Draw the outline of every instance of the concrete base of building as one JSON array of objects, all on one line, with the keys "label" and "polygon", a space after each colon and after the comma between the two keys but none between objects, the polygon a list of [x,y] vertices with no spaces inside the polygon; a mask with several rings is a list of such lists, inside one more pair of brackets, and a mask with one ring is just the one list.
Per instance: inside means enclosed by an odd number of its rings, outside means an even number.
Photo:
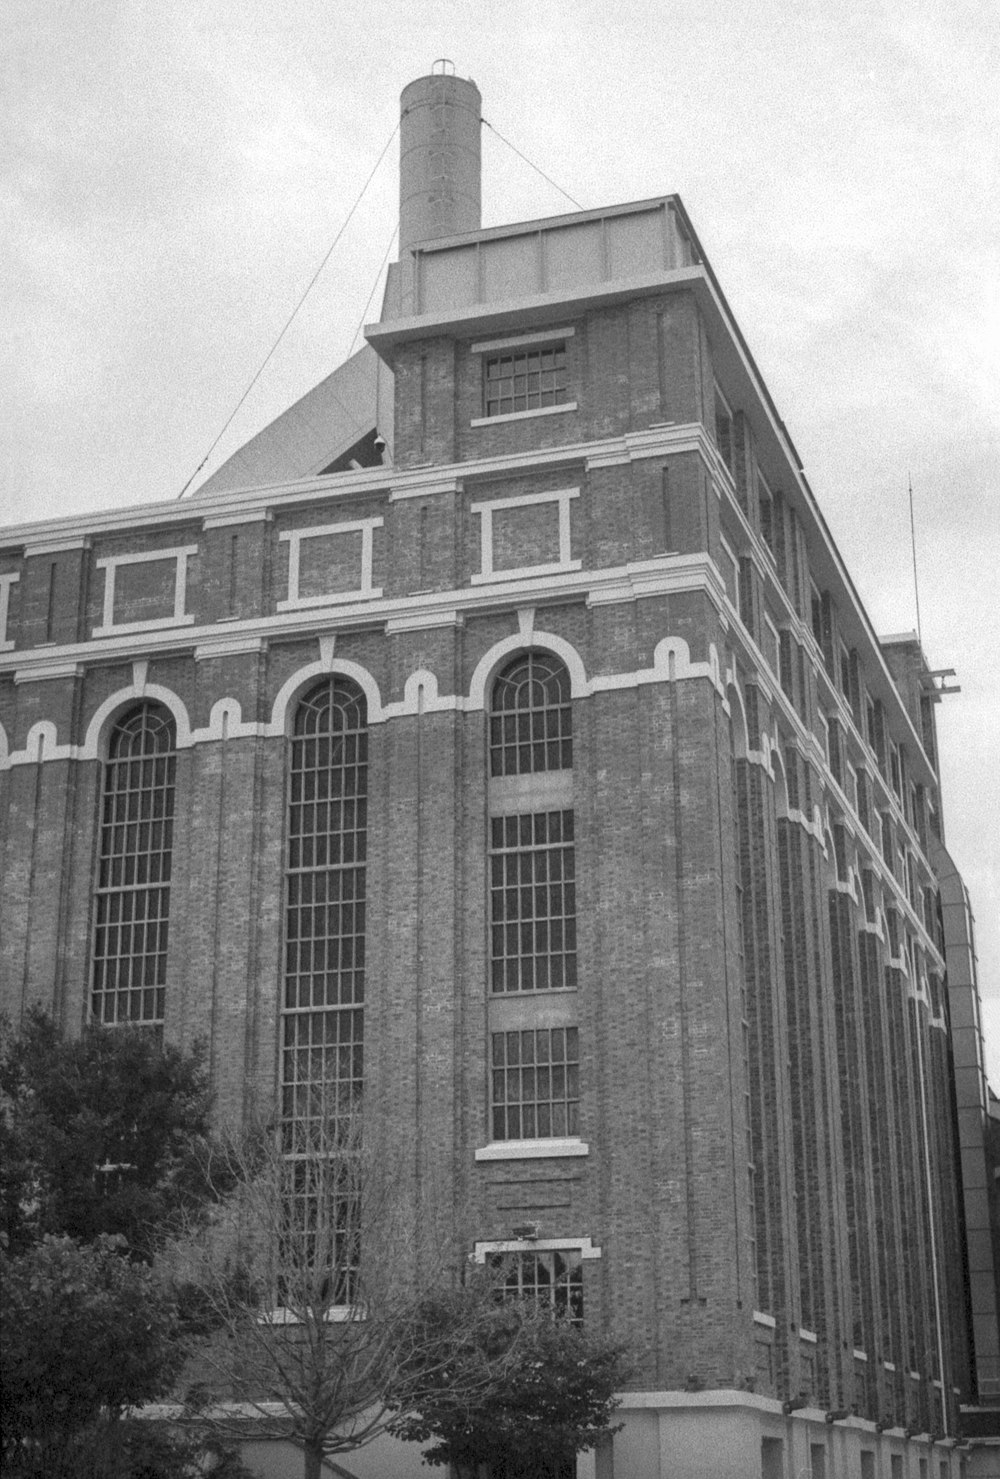
[{"label": "concrete base of building", "polygon": [[933,1443],[928,1435],[907,1436],[899,1429],[878,1432],[873,1423],[853,1417],[829,1423],[825,1411],[806,1407],[786,1416],[777,1400],[738,1390],[717,1390],[693,1393],[670,1391],[626,1394],[619,1416],[624,1425],[606,1450],[580,1457],[578,1479],[962,1479],[973,1474],[952,1438]]},{"label": "concrete base of building", "polygon": [[[577,1479],[1000,1479],[1000,1446],[959,1450],[955,1438],[932,1442],[928,1435],[907,1436],[899,1428],[879,1433],[873,1423],[853,1417],[830,1423],[821,1409],[803,1408],[786,1417],[777,1400],[738,1390],[715,1390],[695,1393],[670,1391],[627,1393],[618,1414],[622,1427],[609,1444],[578,1457]],[[356,1479],[424,1479],[435,1472],[423,1464],[419,1448],[384,1437],[364,1449],[345,1456],[328,1473]],[[243,1447],[245,1462],[264,1479],[301,1479],[302,1452],[289,1443],[248,1441]]]}]

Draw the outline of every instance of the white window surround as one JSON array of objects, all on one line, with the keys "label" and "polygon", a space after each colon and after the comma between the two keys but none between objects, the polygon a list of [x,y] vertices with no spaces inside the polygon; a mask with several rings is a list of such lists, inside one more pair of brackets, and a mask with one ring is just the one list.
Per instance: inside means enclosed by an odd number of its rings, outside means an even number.
[{"label": "white window surround", "polygon": [[[189,558],[198,554],[198,545],[190,545],[101,558],[95,562],[97,568],[105,571],[104,601],[101,625],[92,630],[92,638],[141,632],[168,627],[194,625],[195,615],[186,613],[187,564]],[[164,562],[175,560],[174,604],[172,616],[131,622],[116,623],[114,619],[114,607],[116,576],[117,569],[122,566],[149,563]]]},{"label": "white window surround", "polygon": [[[576,334],[573,327],[556,327],[550,330],[543,330],[472,343],[470,349],[473,354],[481,355],[486,354],[501,355],[519,350],[523,347],[558,346]],[[568,412],[576,412],[579,404],[574,400],[489,416],[481,416],[470,419],[470,424],[473,428]]]},{"label": "white window surround", "polygon": [[[581,570],[582,562],[571,558],[570,502],[580,496],[580,489],[576,487],[541,493],[524,495],[470,504],[470,513],[479,515],[481,520],[481,570],[470,577],[472,585]],[[511,569],[495,570],[493,566],[493,513],[507,510],[538,506],[551,503],[558,504],[559,522],[559,558],[557,562]]]},{"label": "white window surround", "polygon": [[578,403],[574,401],[567,401],[547,406],[543,406],[485,417],[477,417],[470,420],[470,427],[490,426],[500,423],[522,420],[568,412],[574,412],[578,410]]},{"label": "white window surround", "polygon": [[559,1137],[541,1138],[522,1140],[495,1141],[475,1150],[476,1162],[588,1156],[590,1144],[576,1137]]},{"label": "white window surround", "polygon": [[14,646],[14,641],[8,639],[7,634],[10,594],[12,587],[20,581],[20,572],[15,572],[0,574],[0,651],[12,650]]},{"label": "white window surround", "polygon": [[[286,599],[276,602],[277,612],[307,609],[351,602],[361,598],[377,599],[383,595],[382,589],[372,586],[373,564],[373,530],[383,527],[384,521],[379,517],[329,524],[282,532],[278,540],[289,544],[288,591]],[[301,544],[305,539],[360,533],[362,538],[360,586],[348,591],[310,596],[299,596]]]},{"label": "white window surround", "polygon": [[770,1329],[776,1329],[776,1318],[762,1311],[753,1310],[753,1322]]},{"label": "white window surround", "polygon": [[589,1237],[577,1238],[561,1238],[517,1239],[478,1241],[474,1244],[473,1260],[482,1265],[490,1255],[517,1252],[560,1252],[577,1251],[584,1262],[601,1259],[602,1249],[594,1245]]}]

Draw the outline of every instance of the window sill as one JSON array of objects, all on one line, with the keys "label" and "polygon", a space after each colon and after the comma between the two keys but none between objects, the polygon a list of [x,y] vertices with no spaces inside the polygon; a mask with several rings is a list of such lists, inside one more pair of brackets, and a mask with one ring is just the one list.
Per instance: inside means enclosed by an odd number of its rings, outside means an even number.
[{"label": "window sill", "polygon": [[93,628],[91,635],[92,639],[115,637],[159,630],[190,626],[195,623],[195,614],[185,614],[178,616],[172,616],[131,622],[115,623],[111,625],[103,625]]},{"label": "window sill", "polygon": [[[256,1324],[277,1326],[304,1324],[304,1319],[300,1313],[285,1307],[278,1307],[258,1313]],[[345,1323],[364,1320],[368,1317],[366,1311],[359,1306],[337,1306],[328,1307],[322,1314],[323,1323]]]},{"label": "window sill", "polygon": [[569,560],[564,562],[555,562],[550,564],[512,569],[488,569],[471,575],[470,582],[473,586],[498,583],[503,581],[518,580],[576,572],[582,568],[582,562],[578,560]]},{"label": "window sill", "polygon": [[475,1157],[476,1162],[588,1156],[590,1151],[588,1143],[574,1137],[493,1142],[476,1150]]},{"label": "window sill", "polygon": [[578,408],[578,402],[570,401],[547,406],[532,408],[526,410],[481,417],[472,418],[469,425],[474,428],[569,412],[575,412]]}]

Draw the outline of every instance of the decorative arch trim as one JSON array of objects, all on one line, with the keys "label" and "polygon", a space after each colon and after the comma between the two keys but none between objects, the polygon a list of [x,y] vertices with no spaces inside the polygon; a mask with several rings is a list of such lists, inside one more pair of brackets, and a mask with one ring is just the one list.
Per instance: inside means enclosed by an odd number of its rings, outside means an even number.
[{"label": "decorative arch trim", "polygon": [[277,694],[272,707],[271,718],[264,731],[267,736],[290,735],[292,718],[297,700],[308,687],[319,679],[337,676],[346,677],[355,682],[365,695],[368,725],[384,722],[388,716],[376,680],[366,668],[350,660],[336,658],[331,651],[328,660],[325,654],[320,661],[309,664],[299,669],[288,678]]},{"label": "decorative arch trim", "polygon": [[[369,726],[397,718],[437,712],[484,712],[492,682],[505,660],[529,650],[546,650],[565,664],[574,700],[598,693],[691,679],[708,679],[719,695],[723,711],[728,714],[731,706],[715,646],[710,646],[707,662],[692,661],[688,644],[682,637],[668,636],[657,642],[650,668],[588,678],[582,656],[572,644],[555,634],[534,629],[532,608],[518,611],[518,631],[492,645],[475,665],[467,696],[457,693],[441,694],[437,675],[424,667],[409,674],[401,700],[383,702],[377,681],[368,669],[353,661],[335,657],[336,634],[328,633],[320,638],[320,659],[298,668],[279,688],[266,723],[243,719],[240,701],[230,695],[215,700],[206,726],[193,730],[184,700],[165,686],[147,682],[148,663],[143,659],[133,663],[133,681],[104,700],[89,720],[82,745],[59,745],[55,721],[41,719],[29,730],[23,749],[13,750],[0,729],[0,768],[63,759],[101,759],[109,725],[127,705],[149,699],[164,704],[176,722],[176,750],[234,739],[287,736],[294,703],[311,682],[337,673],[356,682],[366,696]],[[765,746],[763,753],[748,751],[746,758],[771,770]],[[744,728],[746,710],[732,671],[727,678],[735,690]]]},{"label": "decorative arch trim", "polygon": [[170,690],[160,685],[146,683],[144,673],[139,673],[128,689],[122,689],[111,695],[99,706],[89,722],[83,744],[75,751],[78,759],[103,759],[107,735],[114,720],[129,706],[144,702],[158,702],[170,712],[175,722],[176,734],[176,750],[190,748],[195,741],[186,707],[181,699]]},{"label": "decorative arch trim", "polygon": [[586,697],[592,691],[582,659],[574,647],[562,638],[550,633],[532,630],[527,640],[521,631],[494,644],[479,661],[470,680],[469,694],[464,706],[469,711],[484,710],[487,706],[487,696],[497,672],[507,658],[529,650],[548,650],[562,661],[570,676],[571,698]]}]

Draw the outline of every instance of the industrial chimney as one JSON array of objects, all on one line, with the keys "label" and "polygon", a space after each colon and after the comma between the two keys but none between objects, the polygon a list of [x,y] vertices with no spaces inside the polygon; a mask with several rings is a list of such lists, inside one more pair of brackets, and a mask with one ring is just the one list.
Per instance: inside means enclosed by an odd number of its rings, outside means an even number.
[{"label": "industrial chimney", "polygon": [[453,63],[444,59],[434,62],[431,73],[408,84],[401,94],[400,159],[400,255],[417,243],[477,230],[481,227],[481,95],[474,82],[456,77]]}]

